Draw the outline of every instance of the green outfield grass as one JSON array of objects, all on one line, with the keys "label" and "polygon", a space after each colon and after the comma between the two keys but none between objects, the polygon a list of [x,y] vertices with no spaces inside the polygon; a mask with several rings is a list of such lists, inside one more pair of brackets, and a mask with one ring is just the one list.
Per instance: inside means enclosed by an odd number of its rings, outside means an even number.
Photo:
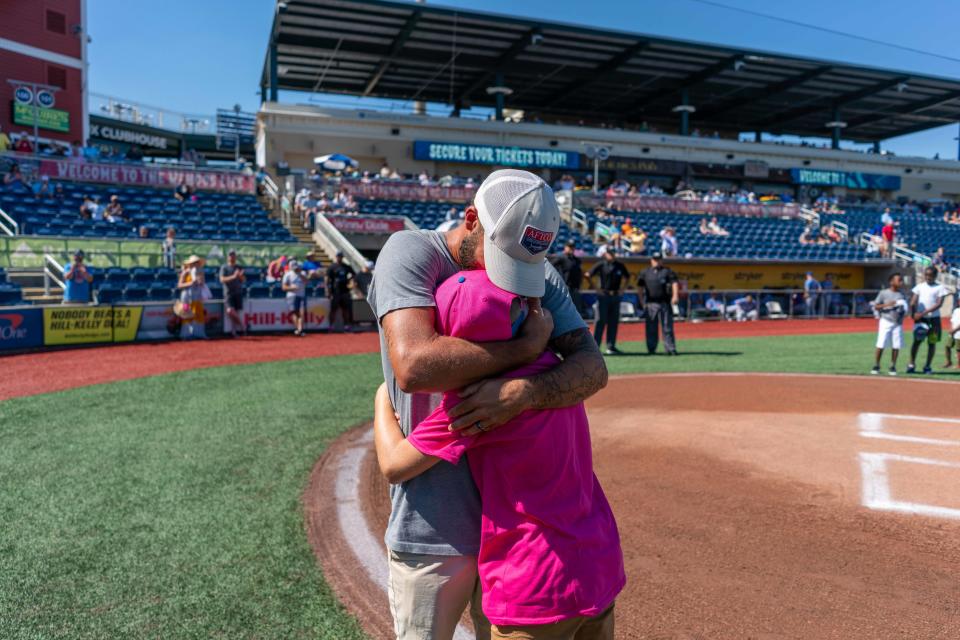
[{"label": "green outfield grass", "polygon": [[[379,358],[373,354],[211,369],[89,387],[0,403],[0,576],[0,638],[332,638],[362,638],[359,627],[336,602],[323,580],[305,538],[300,497],[313,463],[339,432],[370,417],[372,394],[380,381]],[[840,335],[702,340],[682,342],[680,358],[625,356],[607,359],[612,373],[671,371],[775,371],[866,374],[871,362],[873,334]],[[627,343],[626,350],[641,350],[641,345]]]}]

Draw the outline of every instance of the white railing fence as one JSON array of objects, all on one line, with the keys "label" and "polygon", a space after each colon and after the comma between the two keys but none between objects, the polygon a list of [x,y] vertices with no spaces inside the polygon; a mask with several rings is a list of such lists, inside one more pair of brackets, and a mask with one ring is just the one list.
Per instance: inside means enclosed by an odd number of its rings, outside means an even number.
[{"label": "white railing fence", "polygon": [[365,264],[367,259],[321,212],[315,216],[316,220],[315,231],[313,235],[314,241],[326,251],[331,256],[339,252],[343,252],[345,261],[359,271]]},{"label": "white railing fence", "polygon": [[8,236],[14,236],[19,234],[19,226],[17,222],[0,208],[0,232]]},{"label": "white railing fence", "polygon": [[51,281],[58,286],[61,290],[65,290],[65,268],[60,264],[49,254],[44,253],[44,261],[43,271],[44,283],[44,296],[50,296]]},{"label": "white railing fence", "polygon": [[814,210],[808,207],[801,206],[800,211],[800,217],[816,227],[820,227],[820,214]]}]

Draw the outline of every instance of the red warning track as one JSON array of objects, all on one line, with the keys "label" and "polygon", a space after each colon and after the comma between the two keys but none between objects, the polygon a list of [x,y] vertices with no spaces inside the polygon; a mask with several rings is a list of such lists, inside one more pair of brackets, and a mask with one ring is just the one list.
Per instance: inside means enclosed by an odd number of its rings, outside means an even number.
[{"label": "red warning track", "polygon": [[[0,383],[0,400],[52,392],[83,386],[138,378],[192,369],[372,352],[379,351],[379,342],[375,332],[354,334],[313,334],[301,339],[286,335],[256,336],[232,340],[227,339],[198,342],[177,342],[147,343],[31,353],[2,357],[2,379]],[[677,324],[678,340],[690,339],[848,333],[874,330],[874,320],[795,320],[745,323],[721,323]],[[623,324],[620,331],[620,341],[643,340],[643,324]]]}]

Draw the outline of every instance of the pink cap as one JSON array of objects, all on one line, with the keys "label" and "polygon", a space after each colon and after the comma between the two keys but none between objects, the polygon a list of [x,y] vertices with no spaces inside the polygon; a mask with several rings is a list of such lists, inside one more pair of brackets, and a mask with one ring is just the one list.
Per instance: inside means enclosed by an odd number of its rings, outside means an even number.
[{"label": "pink cap", "polygon": [[438,330],[442,335],[456,337],[475,342],[501,341],[512,339],[511,305],[518,296],[503,290],[492,283],[485,270],[470,270],[455,274],[440,285],[436,292]]}]

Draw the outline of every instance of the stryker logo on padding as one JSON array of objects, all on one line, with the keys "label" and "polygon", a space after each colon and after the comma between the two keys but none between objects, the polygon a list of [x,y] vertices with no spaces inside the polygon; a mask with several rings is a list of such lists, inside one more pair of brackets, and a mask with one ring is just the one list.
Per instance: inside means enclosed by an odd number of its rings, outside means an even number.
[{"label": "stryker logo on padding", "polygon": [[549,247],[553,239],[553,233],[541,230],[529,225],[525,227],[520,243],[525,249],[533,255],[545,252]]}]

